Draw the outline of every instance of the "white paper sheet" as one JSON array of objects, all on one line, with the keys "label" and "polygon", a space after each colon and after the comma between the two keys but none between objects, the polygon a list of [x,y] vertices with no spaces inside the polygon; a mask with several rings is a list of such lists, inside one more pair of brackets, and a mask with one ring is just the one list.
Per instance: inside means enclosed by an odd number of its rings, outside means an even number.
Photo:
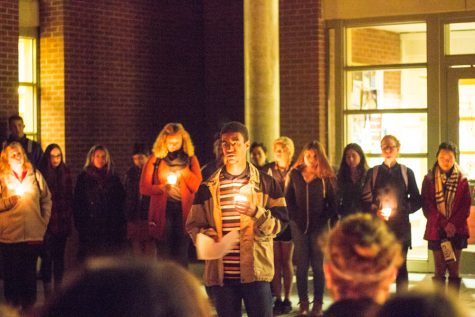
[{"label": "white paper sheet", "polygon": [[239,234],[238,230],[234,230],[223,236],[220,242],[215,242],[213,238],[201,233],[198,233],[196,239],[196,244],[197,258],[201,260],[212,260],[221,258],[232,250],[232,249],[237,243],[239,238]]}]

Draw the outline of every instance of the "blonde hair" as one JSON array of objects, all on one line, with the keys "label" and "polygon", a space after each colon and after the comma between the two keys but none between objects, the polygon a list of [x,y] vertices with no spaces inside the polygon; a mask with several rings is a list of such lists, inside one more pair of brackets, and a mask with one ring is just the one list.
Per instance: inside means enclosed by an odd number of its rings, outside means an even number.
[{"label": "blonde hair", "polygon": [[7,175],[11,173],[11,167],[8,161],[8,157],[9,153],[10,152],[16,149],[20,152],[23,157],[24,160],[23,167],[24,170],[32,170],[32,165],[29,160],[23,147],[19,142],[13,142],[4,147],[0,155],[0,175]]},{"label": "blonde hair", "polygon": [[400,148],[401,144],[399,140],[393,135],[385,135],[381,140],[380,145],[382,146],[384,142],[388,140],[389,139],[393,140],[396,144],[397,148]]},{"label": "blonde hair", "polygon": [[96,151],[100,150],[105,152],[106,158],[106,170],[108,174],[111,172],[112,168],[112,162],[110,154],[108,150],[105,146],[101,145],[93,145],[88,152],[86,159],[86,161],[83,168],[85,171],[88,167],[92,166],[92,160],[94,155]]},{"label": "blonde hair", "polygon": [[156,157],[161,158],[166,157],[168,153],[168,149],[166,145],[166,140],[169,135],[178,134],[182,136],[183,143],[182,146],[183,151],[190,157],[194,156],[194,147],[190,136],[188,132],[186,131],[181,123],[167,123],[157,137],[153,146],[152,151]]},{"label": "blonde hair", "polygon": [[351,295],[357,294],[359,298],[374,298],[383,283],[387,283],[387,279],[403,262],[401,251],[401,246],[394,235],[383,221],[369,214],[358,213],[346,217],[333,228],[329,235],[326,251],[326,260],[332,271],[332,281],[341,298],[353,297]]},{"label": "blonde hair", "polygon": [[319,161],[317,174],[316,176],[321,178],[326,177],[334,177],[335,173],[329,162],[324,148],[320,142],[315,140],[308,143],[304,146],[299,155],[297,160],[293,166],[293,168],[297,168],[304,163],[305,152],[311,150],[316,152],[318,163]]},{"label": "blonde hair", "polygon": [[283,148],[288,150],[289,154],[289,160],[292,161],[292,159],[295,153],[295,149],[293,141],[288,137],[284,136],[282,136],[273,141],[273,148],[277,145],[281,145],[282,147]]}]

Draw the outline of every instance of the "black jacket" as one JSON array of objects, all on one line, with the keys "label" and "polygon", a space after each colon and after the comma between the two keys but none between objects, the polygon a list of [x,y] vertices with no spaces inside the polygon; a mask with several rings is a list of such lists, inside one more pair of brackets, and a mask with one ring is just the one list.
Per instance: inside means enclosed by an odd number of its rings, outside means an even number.
[{"label": "black jacket", "polygon": [[333,184],[334,180],[327,177],[323,178],[315,178],[310,183],[306,183],[301,173],[302,167],[290,171],[289,182],[286,188],[286,200],[289,213],[289,218],[296,223],[299,229],[304,233],[320,231],[328,226],[329,220],[334,220],[337,218],[336,207],[336,196]]},{"label": "black jacket", "polygon": [[88,168],[87,171],[83,171],[78,177],[75,189],[74,200],[74,222],[79,234],[79,241],[98,246],[109,245],[119,245],[125,240],[126,234],[126,222],[123,207],[125,195],[124,189],[118,177],[112,174],[104,175],[94,168]]}]

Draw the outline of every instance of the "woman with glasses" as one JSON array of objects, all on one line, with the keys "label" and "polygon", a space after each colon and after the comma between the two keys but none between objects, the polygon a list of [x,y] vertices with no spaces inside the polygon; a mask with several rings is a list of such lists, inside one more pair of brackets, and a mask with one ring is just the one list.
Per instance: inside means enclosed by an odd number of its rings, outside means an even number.
[{"label": "woman with glasses", "polygon": [[39,168],[45,179],[52,194],[52,207],[51,216],[44,239],[43,250],[41,256],[41,279],[42,277],[45,296],[48,296],[51,292],[51,283],[54,274],[54,286],[55,290],[59,289],[62,282],[64,271],[64,257],[67,238],[71,232],[72,218],[72,201],[73,197],[72,190],[72,182],[70,169],[66,165],[63,159],[63,152],[58,144],[49,144],[39,162]]},{"label": "woman with glasses", "polygon": [[381,149],[384,160],[382,164],[369,169],[362,193],[362,210],[374,214],[386,221],[388,225],[402,245],[404,261],[398,272],[396,280],[396,289],[398,293],[407,290],[408,284],[408,275],[406,262],[406,258],[408,250],[411,246],[411,225],[409,221],[409,214],[418,210],[422,206],[421,197],[416,182],[413,171],[404,165],[398,163],[397,160],[401,145],[398,139],[392,135],[385,135],[381,141]]}]

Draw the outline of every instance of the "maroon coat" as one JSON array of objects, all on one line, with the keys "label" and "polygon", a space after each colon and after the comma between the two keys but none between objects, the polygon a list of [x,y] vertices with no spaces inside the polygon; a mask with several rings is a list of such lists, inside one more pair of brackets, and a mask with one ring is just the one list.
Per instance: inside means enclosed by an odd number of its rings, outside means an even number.
[{"label": "maroon coat", "polygon": [[454,200],[454,204],[451,216],[448,220],[438,211],[435,199],[435,192],[434,177],[432,171],[430,171],[425,177],[422,186],[422,195],[423,201],[422,206],[424,215],[427,219],[426,230],[425,229],[424,239],[434,241],[439,240],[439,230],[444,228],[448,222],[452,223],[456,229],[456,234],[462,236],[469,237],[469,231],[467,221],[467,219],[470,213],[471,199],[468,182],[464,176],[460,174],[456,192]]}]

